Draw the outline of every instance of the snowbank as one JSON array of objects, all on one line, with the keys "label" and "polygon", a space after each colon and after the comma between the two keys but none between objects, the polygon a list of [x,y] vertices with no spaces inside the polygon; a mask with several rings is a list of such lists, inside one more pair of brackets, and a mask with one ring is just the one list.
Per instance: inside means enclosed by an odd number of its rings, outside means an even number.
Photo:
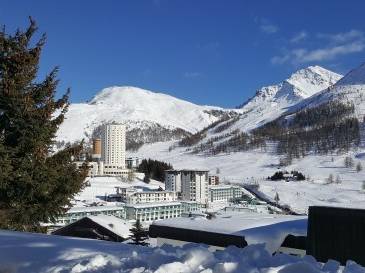
[{"label": "snowbank", "polygon": [[365,269],[350,260],[345,267],[341,268],[337,262],[331,261],[323,265],[315,261],[312,257],[308,256],[301,258],[281,254],[272,256],[265,250],[263,245],[254,245],[241,249],[234,247],[230,247],[223,251],[213,253],[208,251],[206,247],[192,244],[179,248],[168,247],[156,248],[141,247],[124,244],[82,239],[77,239],[47,235],[14,232],[8,231],[0,231],[0,272],[23,272],[30,273],[35,272],[39,273],[54,272],[62,273],[69,272],[73,273],[80,272],[104,272],[112,273],[116,272],[173,273],[177,272],[186,273],[200,272],[209,273],[243,273],[247,272],[258,273],[336,273],[365,273]]}]

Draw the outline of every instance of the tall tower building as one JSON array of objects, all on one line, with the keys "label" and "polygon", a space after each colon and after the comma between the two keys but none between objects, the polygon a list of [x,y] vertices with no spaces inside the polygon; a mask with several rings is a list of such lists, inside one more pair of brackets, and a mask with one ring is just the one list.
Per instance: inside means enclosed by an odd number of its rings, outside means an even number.
[{"label": "tall tower building", "polygon": [[189,201],[195,201],[202,204],[206,204],[208,201],[208,192],[209,194],[208,187],[208,170],[181,170],[181,181],[182,199]]},{"label": "tall tower building", "polygon": [[166,170],[165,173],[165,190],[172,191],[179,193],[181,193],[182,189],[181,175],[181,171],[177,170]]},{"label": "tall tower building", "polygon": [[101,139],[99,138],[95,138],[97,139],[93,139],[93,149],[92,158],[95,160],[100,160],[101,156]]},{"label": "tall tower building", "polygon": [[109,168],[113,168],[125,169],[126,147],[126,129],[124,125],[118,124],[108,124],[103,126],[102,139],[101,137],[102,151],[101,158],[104,163],[105,167],[110,166]]}]

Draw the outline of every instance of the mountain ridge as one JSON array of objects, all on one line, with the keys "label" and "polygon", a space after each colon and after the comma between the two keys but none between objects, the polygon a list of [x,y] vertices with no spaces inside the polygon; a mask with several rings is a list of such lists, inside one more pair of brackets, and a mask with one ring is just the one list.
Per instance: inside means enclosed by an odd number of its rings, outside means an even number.
[{"label": "mountain ridge", "polygon": [[[102,89],[87,103],[71,104],[64,122],[57,133],[57,140],[63,143],[78,141],[82,139],[90,140],[93,136],[96,129],[105,123],[116,122],[126,124],[128,130],[133,136],[133,143],[148,143],[160,141],[176,140],[198,132],[203,129],[213,125],[209,130],[221,135],[226,134],[230,131],[236,130],[247,132],[278,117],[295,104],[310,97],[324,89],[334,85],[342,76],[319,66],[311,66],[295,72],[278,84],[263,87],[257,90],[256,94],[240,109],[226,109],[214,106],[199,105],[162,93],[131,86],[113,86]],[[219,128],[213,128],[216,123]],[[234,113],[230,118],[226,116]]]}]

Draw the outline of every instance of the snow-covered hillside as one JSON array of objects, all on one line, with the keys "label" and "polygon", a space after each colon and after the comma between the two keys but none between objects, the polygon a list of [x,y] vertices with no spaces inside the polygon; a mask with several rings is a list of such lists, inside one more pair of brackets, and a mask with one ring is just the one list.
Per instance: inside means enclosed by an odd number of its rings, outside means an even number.
[{"label": "snow-covered hillside", "polygon": [[[348,207],[365,208],[365,190],[363,189],[364,171],[356,172],[355,167],[358,163],[365,167],[365,150],[361,149],[340,155],[336,154],[322,155],[312,155],[302,158],[293,160],[292,164],[284,168],[289,171],[296,170],[301,172],[309,179],[302,182],[269,181],[265,178],[274,174],[280,168],[279,163],[280,157],[274,153],[269,151],[255,150],[228,154],[224,153],[214,156],[205,156],[186,152],[185,148],[168,149],[174,142],[163,142],[145,145],[139,151],[130,155],[142,157],[143,158],[152,158],[171,163],[174,168],[197,168],[208,169],[212,175],[219,169],[219,175],[222,183],[228,182],[242,184],[258,183],[260,186],[259,190],[272,199],[273,199],[277,191],[280,197],[280,203],[284,205],[288,205],[296,211],[300,213],[306,213],[309,205],[322,205]],[[355,166],[351,168],[345,168],[344,163],[346,155],[353,158]],[[334,181],[339,176],[341,183],[327,184],[327,179],[332,174]]]},{"label": "snow-covered hillside", "polygon": [[220,115],[227,110],[218,107],[202,106],[198,105],[164,94],[141,89],[134,87],[112,87],[104,89],[99,93],[88,103],[81,103],[71,104],[67,113],[65,121],[61,126],[57,134],[57,141],[74,142],[84,138],[88,139],[91,135],[94,129],[104,123],[115,122],[127,124],[127,130],[132,130],[136,128],[147,131],[158,128],[160,133],[162,128],[169,130],[181,129],[189,133],[193,133],[205,127],[215,121],[219,119]]},{"label": "snow-covered hillside", "polygon": [[238,136],[242,132],[248,132],[254,129],[278,118],[285,113],[292,107],[296,106],[309,97],[314,96],[323,90],[333,86],[343,76],[325,69],[319,66],[310,66],[294,73],[287,79],[278,84],[264,87],[258,90],[252,98],[241,106],[241,115],[232,117],[228,120],[211,127],[203,136],[199,142],[195,144],[196,149],[193,146],[193,150],[203,150],[212,149],[221,143]]}]

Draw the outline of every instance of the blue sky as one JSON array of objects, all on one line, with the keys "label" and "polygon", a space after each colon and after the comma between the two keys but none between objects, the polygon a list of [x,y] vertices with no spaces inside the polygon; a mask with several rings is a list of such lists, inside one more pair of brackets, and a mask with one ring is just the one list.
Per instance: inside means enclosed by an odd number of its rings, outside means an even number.
[{"label": "blue sky", "polygon": [[9,32],[27,25],[27,18],[30,14],[38,23],[40,32],[46,32],[48,39],[42,55],[40,75],[44,74],[56,65],[60,65],[60,77],[59,94],[68,86],[72,91],[71,102],[87,101],[102,88],[114,85],[131,85],[162,92],[199,104],[219,105],[225,107],[234,107],[251,97],[259,87],[281,81],[297,69],[315,64],[321,65],[336,72],[344,73],[365,61],[365,1],[308,0],[304,1],[253,1],[177,0],[73,1],[33,1],[3,0],[0,9],[0,24],[5,24]]}]

